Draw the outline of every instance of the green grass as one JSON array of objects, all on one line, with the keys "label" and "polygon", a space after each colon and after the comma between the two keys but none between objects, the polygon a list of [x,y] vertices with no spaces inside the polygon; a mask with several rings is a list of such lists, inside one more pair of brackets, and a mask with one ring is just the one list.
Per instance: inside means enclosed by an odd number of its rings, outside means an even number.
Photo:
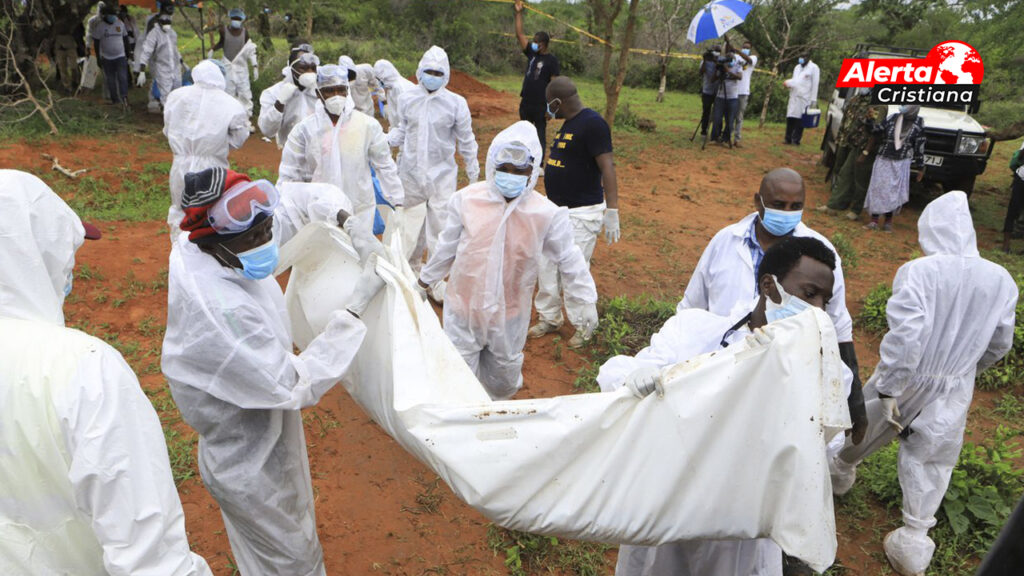
[{"label": "green grass", "polygon": [[495,554],[504,555],[509,576],[525,576],[544,573],[569,574],[580,576],[598,576],[608,573],[608,562],[605,554],[611,547],[601,544],[573,541],[509,530],[493,525],[488,526],[487,544]]},{"label": "green grass", "polygon": [[[117,167],[114,178],[85,175],[73,180],[51,173],[40,174],[84,221],[103,221],[124,220],[132,222],[165,221],[170,198],[168,187],[168,174],[170,170],[170,162],[156,162],[144,166],[140,169],[132,166]],[[121,187],[119,191],[110,185],[111,180],[120,182]]]}]

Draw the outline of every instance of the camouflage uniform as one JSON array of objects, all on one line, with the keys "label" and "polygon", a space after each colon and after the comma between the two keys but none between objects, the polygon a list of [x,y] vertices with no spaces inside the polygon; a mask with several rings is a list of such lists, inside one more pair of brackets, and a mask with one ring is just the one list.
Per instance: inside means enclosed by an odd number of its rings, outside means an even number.
[{"label": "camouflage uniform", "polygon": [[834,210],[848,210],[857,215],[862,210],[871,174],[874,157],[870,156],[858,162],[870,139],[875,122],[884,118],[885,106],[872,106],[868,95],[853,95],[845,107],[843,119],[837,139],[837,153],[835,161],[831,193],[827,207]]}]

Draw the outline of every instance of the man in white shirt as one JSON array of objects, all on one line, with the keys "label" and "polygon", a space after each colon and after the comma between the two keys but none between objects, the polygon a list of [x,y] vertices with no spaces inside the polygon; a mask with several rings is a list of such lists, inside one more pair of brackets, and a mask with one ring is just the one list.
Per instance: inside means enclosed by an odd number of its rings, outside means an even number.
[{"label": "man in white shirt", "polygon": [[750,93],[750,88],[751,78],[758,61],[758,56],[752,53],[752,46],[749,41],[745,41],[742,45],[741,51],[736,55],[742,62],[742,70],[741,77],[737,86],[737,107],[734,119],[733,136],[734,146],[740,147],[741,135],[741,131],[745,110],[748,104]]}]

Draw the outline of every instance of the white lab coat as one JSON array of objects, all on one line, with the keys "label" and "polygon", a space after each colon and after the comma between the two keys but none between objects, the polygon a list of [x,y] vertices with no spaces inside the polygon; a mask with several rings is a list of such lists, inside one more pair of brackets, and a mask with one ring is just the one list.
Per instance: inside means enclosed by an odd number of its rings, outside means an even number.
[{"label": "white lab coat", "polygon": [[817,102],[820,74],[819,67],[813,61],[808,61],[804,64],[795,66],[792,77],[783,84],[789,91],[789,98],[787,106],[787,118],[801,118],[808,107],[812,107]]},{"label": "white lab coat", "polygon": [[[242,48],[232,61],[222,58],[225,69],[226,85],[224,89],[228,94],[236,98],[242,105],[246,111],[248,117],[252,115],[253,107],[249,67],[258,68],[257,48],[251,39],[246,41]],[[229,34],[226,30],[223,34]]]},{"label": "white lab coat", "polygon": [[[769,538],[748,540],[705,540],[683,541],[655,547],[620,545],[615,576],[782,576],[782,549]],[[749,312],[749,308],[738,309],[733,317],[722,316],[699,309],[682,309],[666,322],[652,338],[650,344],[634,356],[618,355],[608,360],[599,370],[597,381],[603,392],[615,391],[623,385],[625,379],[635,370],[646,367],[661,368],[684,362],[694,357],[720,349],[723,340],[729,345],[744,339],[750,332],[745,324],[730,333],[730,328]],[[847,397],[853,378],[852,372],[843,364],[843,396]]]},{"label": "white lab coat", "polygon": [[935,547],[924,532],[936,524],[935,514],[942,502],[953,469],[959,457],[976,374],[996,363],[1012,348],[1018,288],[1005,268],[980,257],[966,195],[954,190],[929,203],[918,220],[919,242],[925,256],[908,262],[897,271],[887,309],[888,331],[879,347],[880,361],[864,390],[870,427],[863,442],[855,447],[849,440],[836,461],[841,475],[853,474],[854,466],[871,453],[891,442],[897,434],[884,422],[878,392],[896,398],[901,415],[900,423],[914,432],[900,441],[899,474],[903,497],[903,521],[910,530],[902,532],[895,552],[905,564],[924,571]]},{"label": "white lab coat", "polygon": [[[721,316],[731,316],[737,306],[749,310],[750,304],[756,297],[754,270],[750,251],[743,238],[757,214],[752,213],[739,221],[720,230],[712,239],[702,255],[691,277],[677,311],[689,308],[701,308]],[[852,342],[852,319],[846,307],[844,278],[840,258],[837,252],[833,294],[826,311],[833,320],[839,343]],[[835,248],[826,238],[800,222],[792,234],[798,237],[812,237],[818,239],[835,252]]]},{"label": "white lab coat", "polygon": [[[542,152],[535,128],[528,122],[520,121],[498,134],[491,145],[486,162],[487,180],[469,186],[455,193],[448,206],[446,224],[440,236],[437,247],[419,277],[431,287],[450,273],[443,315],[446,333],[493,398],[510,398],[522,385],[523,351],[532,309],[532,297],[536,286],[540,254],[555,263],[563,276],[566,297],[594,306],[597,300],[596,288],[580,249],[575,245],[567,210],[557,206],[533,189],[538,178]],[[519,141],[529,148],[534,158],[533,172],[524,192],[510,203],[494,188],[495,156],[501,144]]]},{"label": "white lab coat", "polygon": [[402,149],[398,167],[409,207],[427,203],[426,220],[410,259],[413,270],[419,270],[425,249],[431,255],[436,248],[437,238],[445,222],[445,209],[457,187],[458,168],[454,156],[457,148],[463,159],[470,185],[479,179],[478,146],[473,132],[470,111],[465,98],[445,89],[450,77],[450,68],[447,54],[440,47],[432,46],[421,59],[416,76],[421,79],[427,69],[444,71],[444,85],[431,94],[421,84],[401,93],[399,104],[399,123],[388,134],[389,145]]},{"label": "white lab coat", "polygon": [[389,130],[393,129],[398,126],[400,113],[399,104],[399,99],[402,93],[416,86],[416,85],[402,76],[391,62],[381,59],[374,64],[374,71],[379,84],[383,87],[386,100],[385,115],[389,124]]},{"label": "white lab coat", "polygon": [[258,126],[261,132],[265,137],[275,140],[280,150],[284,147],[290,133],[297,124],[317,110],[322,109],[322,104],[314,90],[308,90],[299,86],[295,93],[285,105],[283,112],[277,110],[275,106],[280,88],[285,84],[294,84],[290,67],[285,67],[282,71],[283,79],[263,91],[260,97],[261,110],[258,120]]},{"label": "white lab coat", "polygon": [[[171,251],[169,270],[168,323],[162,350],[162,368],[183,417],[200,435],[198,461],[203,481],[220,506],[235,560],[242,574],[325,575],[322,550],[317,537],[312,488],[300,409],[313,405],[343,377],[367,330],[361,321],[342,309],[332,314],[325,330],[300,354],[295,356],[283,294],[274,276],[252,281],[203,252],[182,233]],[[282,201],[275,213],[274,236],[281,244],[310,219],[332,221],[340,208],[351,209],[343,195],[326,185],[289,184],[282,186]]]},{"label": "white lab coat", "polygon": [[336,125],[322,106],[293,129],[284,148],[279,169],[279,182],[325,182],[338,186],[351,201],[355,216],[364,225],[371,229],[376,204],[370,167],[374,168],[385,198],[394,205],[401,205],[404,201],[403,187],[381,126],[371,117],[352,109],[352,100],[348,98],[349,105]]},{"label": "white lab coat", "polygon": [[0,230],[0,342],[0,528],[0,574],[100,576],[110,574],[204,576],[212,574],[204,559],[189,551],[182,508],[175,488],[159,419],[131,370],[117,351],[101,340],[64,326],[63,295],[85,232],[76,214],[37,177],[18,171],[0,169]]},{"label": "white lab coat", "polygon": [[177,41],[177,35],[173,28],[165,32],[160,25],[154,25],[146,34],[140,51],[136,59],[136,73],[142,65],[146,65],[157,84],[160,94],[160,101],[165,104],[173,90],[181,87],[181,57],[178,50]]},{"label": "white lab coat", "polygon": [[168,225],[174,238],[184,214],[180,206],[185,174],[215,167],[229,168],[228,157],[229,149],[239,149],[249,136],[248,116],[240,103],[224,92],[225,79],[218,67],[212,62],[204,61],[195,66],[192,73],[195,84],[175,91],[165,100],[164,115],[164,133],[174,156],[171,168],[169,181],[171,204],[168,214]]}]

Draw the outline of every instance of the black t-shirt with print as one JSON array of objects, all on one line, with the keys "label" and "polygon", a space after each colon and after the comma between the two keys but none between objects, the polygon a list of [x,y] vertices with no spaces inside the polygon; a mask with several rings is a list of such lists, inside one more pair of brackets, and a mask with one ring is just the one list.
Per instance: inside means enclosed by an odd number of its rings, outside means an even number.
[{"label": "black t-shirt with print", "polygon": [[613,151],[609,125],[598,112],[585,108],[572,118],[564,122],[552,144],[544,173],[545,187],[548,198],[557,205],[572,208],[599,204],[605,200],[600,170],[596,161],[596,156]]},{"label": "black t-shirt with print", "polygon": [[560,75],[560,67],[557,59],[552,53],[541,54],[532,50],[529,44],[523,51],[529,60],[527,69],[523,82],[520,95],[525,104],[537,107],[545,106],[547,102],[545,92],[548,84],[553,76]]}]

